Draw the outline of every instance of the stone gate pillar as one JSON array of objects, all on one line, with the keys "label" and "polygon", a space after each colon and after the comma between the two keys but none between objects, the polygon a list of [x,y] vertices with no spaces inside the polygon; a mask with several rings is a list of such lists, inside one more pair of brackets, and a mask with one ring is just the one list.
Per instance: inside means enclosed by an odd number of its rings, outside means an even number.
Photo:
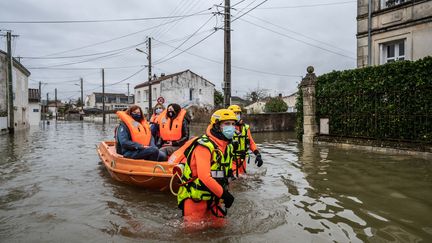
[{"label": "stone gate pillar", "polygon": [[315,87],[317,79],[316,75],[314,73],[314,68],[310,65],[307,69],[307,73],[305,77],[301,81],[300,85],[303,95],[303,128],[304,132],[302,140],[303,140],[303,143],[313,143],[315,135],[317,134],[318,130],[316,119],[316,108]]}]

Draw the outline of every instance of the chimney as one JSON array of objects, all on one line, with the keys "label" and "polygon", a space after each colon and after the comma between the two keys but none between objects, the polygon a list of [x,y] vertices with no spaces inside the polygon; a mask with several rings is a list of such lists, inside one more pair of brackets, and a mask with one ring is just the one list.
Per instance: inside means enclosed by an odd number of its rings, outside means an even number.
[{"label": "chimney", "polygon": [[282,93],[279,93],[278,97],[282,99]]}]

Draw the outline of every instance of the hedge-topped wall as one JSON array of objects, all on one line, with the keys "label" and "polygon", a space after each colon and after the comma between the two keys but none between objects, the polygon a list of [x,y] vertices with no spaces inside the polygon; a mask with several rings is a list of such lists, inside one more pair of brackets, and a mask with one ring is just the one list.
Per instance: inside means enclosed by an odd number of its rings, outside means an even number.
[{"label": "hedge-topped wall", "polygon": [[432,56],[416,61],[400,61],[379,66],[343,71],[335,71],[319,76],[316,85],[316,106],[318,125],[320,118],[329,118],[329,131],[331,136],[401,141],[432,144]]}]

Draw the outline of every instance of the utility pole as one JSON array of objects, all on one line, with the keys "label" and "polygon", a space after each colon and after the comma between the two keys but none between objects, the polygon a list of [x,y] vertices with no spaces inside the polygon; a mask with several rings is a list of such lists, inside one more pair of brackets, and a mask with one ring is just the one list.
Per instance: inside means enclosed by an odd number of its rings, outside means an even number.
[{"label": "utility pole", "polygon": [[131,103],[129,101],[129,95],[130,95],[129,91],[129,87],[130,83],[127,83],[127,104]]},{"label": "utility pole", "polygon": [[41,112],[40,117],[41,121],[43,118],[43,106],[41,98],[41,90],[42,92],[41,87],[42,82],[40,80],[39,83],[39,94],[40,110],[40,114]]},{"label": "utility pole", "polygon": [[230,36],[231,32],[230,23],[230,0],[225,0],[225,7],[224,14],[225,12],[224,21],[224,89],[224,106],[225,108],[229,106],[230,105],[231,91],[231,49]]},{"label": "utility pole", "polygon": [[152,78],[151,61],[151,39],[149,36],[148,41],[148,92],[149,102],[148,115],[149,119],[150,119],[152,112],[152,85],[151,87],[152,82]]},{"label": "utility pole", "polygon": [[13,74],[12,76],[13,61],[11,45],[12,40],[12,36],[10,31],[8,31],[7,34],[7,46],[8,66],[8,93],[9,113],[9,133],[13,134],[15,130],[14,127],[14,105],[13,98],[14,100],[13,87]]},{"label": "utility pole", "polygon": [[57,88],[55,88],[55,111],[56,121],[58,118],[57,119],[58,113],[57,96]]},{"label": "utility pole", "polygon": [[49,110],[49,94],[47,91],[46,98],[47,102],[46,109],[46,116],[48,114]]},{"label": "utility pole", "polygon": [[82,111],[83,109],[84,104],[83,97],[83,78],[80,78],[80,82],[81,92],[81,101]]},{"label": "utility pole", "polygon": [[103,120],[103,124],[107,123],[106,122],[105,111],[105,93],[104,76],[104,70],[102,67],[102,106]]}]

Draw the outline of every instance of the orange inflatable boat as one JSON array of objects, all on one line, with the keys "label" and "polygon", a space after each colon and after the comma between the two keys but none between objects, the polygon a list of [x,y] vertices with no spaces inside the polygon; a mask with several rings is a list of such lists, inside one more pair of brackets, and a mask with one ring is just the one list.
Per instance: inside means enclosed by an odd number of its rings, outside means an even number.
[{"label": "orange inflatable boat", "polygon": [[[97,147],[98,154],[113,179],[128,184],[147,188],[153,190],[165,191],[170,190],[170,181],[173,176],[173,169],[176,164],[165,162],[161,162],[145,160],[141,160],[124,158],[123,156],[116,153],[115,145],[115,141],[106,141],[100,143]],[[171,190],[178,191],[178,183],[173,183]]]}]

